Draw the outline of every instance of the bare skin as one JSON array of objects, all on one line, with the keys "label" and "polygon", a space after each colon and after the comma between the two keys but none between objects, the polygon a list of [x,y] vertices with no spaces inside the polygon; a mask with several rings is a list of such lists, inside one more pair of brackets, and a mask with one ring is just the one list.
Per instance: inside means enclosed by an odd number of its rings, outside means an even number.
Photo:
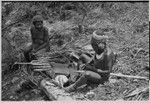
[{"label": "bare skin", "polygon": [[[98,46],[93,45],[95,46],[92,46],[95,52],[95,58],[98,56],[100,56],[99,60],[100,59],[103,61],[105,61],[103,65],[105,65],[105,68],[104,69],[100,69],[104,67],[102,67],[98,66],[98,68],[94,66],[93,66],[90,68],[87,69],[101,74],[105,74],[110,73],[110,71],[112,67],[112,58],[113,54],[111,50],[109,49],[106,48],[106,44],[102,42],[101,42],[96,45]],[[87,64],[93,64],[94,63],[94,59],[93,59]],[[105,54],[104,55],[104,51],[107,49],[107,53]]]},{"label": "bare skin", "polygon": [[71,92],[77,89],[77,87],[82,86],[80,85],[87,84],[88,82],[92,83],[95,83],[100,84],[98,83],[103,83],[108,80],[110,72],[111,72],[111,69],[113,65],[113,59],[112,59],[114,55],[112,51],[108,48],[106,47],[106,43],[100,42],[98,44],[94,43],[93,45],[92,43],[92,46],[95,52],[95,56],[94,57],[90,62],[86,64],[85,68],[83,70],[82,76],[73,84],[66,88],[67,93],[68,92]]},{"label": "bare skin", "polygon": [[24,55],[26,59],[27,62],[29,62],[34,58],[30,57],[37,52],[43,49],[46,49],[46,52],[49,51],[50,47],[49,46],[49,41],[48,30],[47,28],[43,26],[43,22],[41,21],[37,21],[33,23],[33,25],[30,30],[31,34],[32,44],[28,46],[24,49]]},{"label": "bare skin", "polygon": [[39,21],[35,23],[34,27],[31,28],[32,43],[32,49],[33,47],[32,53],[35,53],[40,50],[47,47],[49,42],[48,37],[48,31],[44,26],[43,28],[43,23]]}]

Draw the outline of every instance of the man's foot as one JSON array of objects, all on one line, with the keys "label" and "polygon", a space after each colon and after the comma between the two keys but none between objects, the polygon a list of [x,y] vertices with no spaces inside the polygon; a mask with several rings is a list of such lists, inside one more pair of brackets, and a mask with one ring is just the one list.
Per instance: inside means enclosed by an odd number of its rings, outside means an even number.
[{"label": "man's foot", "polygon": [[65,91],[71,93],[69,92],[74,92],[75,90],[74,85],[71,85],[67,87],[66,86]]}]

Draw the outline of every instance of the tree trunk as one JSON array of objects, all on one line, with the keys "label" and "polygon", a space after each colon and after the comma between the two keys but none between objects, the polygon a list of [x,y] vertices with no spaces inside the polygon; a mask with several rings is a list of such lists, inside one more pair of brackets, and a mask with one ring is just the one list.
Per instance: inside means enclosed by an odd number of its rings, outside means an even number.
[{"label": "tree trunk", "polygon": [[45,79],[40,82],[40,86],[45,93],[48,97],[49,99],[53,101],[58,100],[73,100],[73,98],[71,98],[70,94],[66,92],[65,91],[62,87],[61,89],[60,86],[56,85],[58,84],[54,82],[56,81],[52,80]]}]

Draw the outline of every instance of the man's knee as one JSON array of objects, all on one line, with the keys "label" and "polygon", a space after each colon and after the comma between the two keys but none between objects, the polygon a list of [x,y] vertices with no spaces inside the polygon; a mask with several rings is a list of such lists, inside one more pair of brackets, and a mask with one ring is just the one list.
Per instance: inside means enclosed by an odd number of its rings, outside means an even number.
[{"label": "man's knee", "polygon": [[86,70],[85,76],[89,76],[91,74],[87,71]]},{"label": "man's knee", "polygon": [[28,43],[25,47],[23,51],[26,53],[31,51],[32,49],[32,44],[30,43]]},{"label": "man's knee", "polygon": [[87,78],[89,78],[92,79],[90,78],[95,79],[101,79],[101,76],[97,73],[90,71],[86,71],[85,76]]}]

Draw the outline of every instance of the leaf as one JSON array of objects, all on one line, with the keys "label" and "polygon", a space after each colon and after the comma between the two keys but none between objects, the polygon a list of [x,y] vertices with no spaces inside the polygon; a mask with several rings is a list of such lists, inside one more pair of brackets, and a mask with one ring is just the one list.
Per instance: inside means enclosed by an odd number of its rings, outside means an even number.
[{"label": "leaf", "polygon": [[147,87],[148,88],[144,87],[139,87],[141,88],[138,88],[133,91],[128,95],[126,96],[127,98],[133,96],[140,94],[142,92],[144,92],[148,90],[149,92],[149,88]]}]

